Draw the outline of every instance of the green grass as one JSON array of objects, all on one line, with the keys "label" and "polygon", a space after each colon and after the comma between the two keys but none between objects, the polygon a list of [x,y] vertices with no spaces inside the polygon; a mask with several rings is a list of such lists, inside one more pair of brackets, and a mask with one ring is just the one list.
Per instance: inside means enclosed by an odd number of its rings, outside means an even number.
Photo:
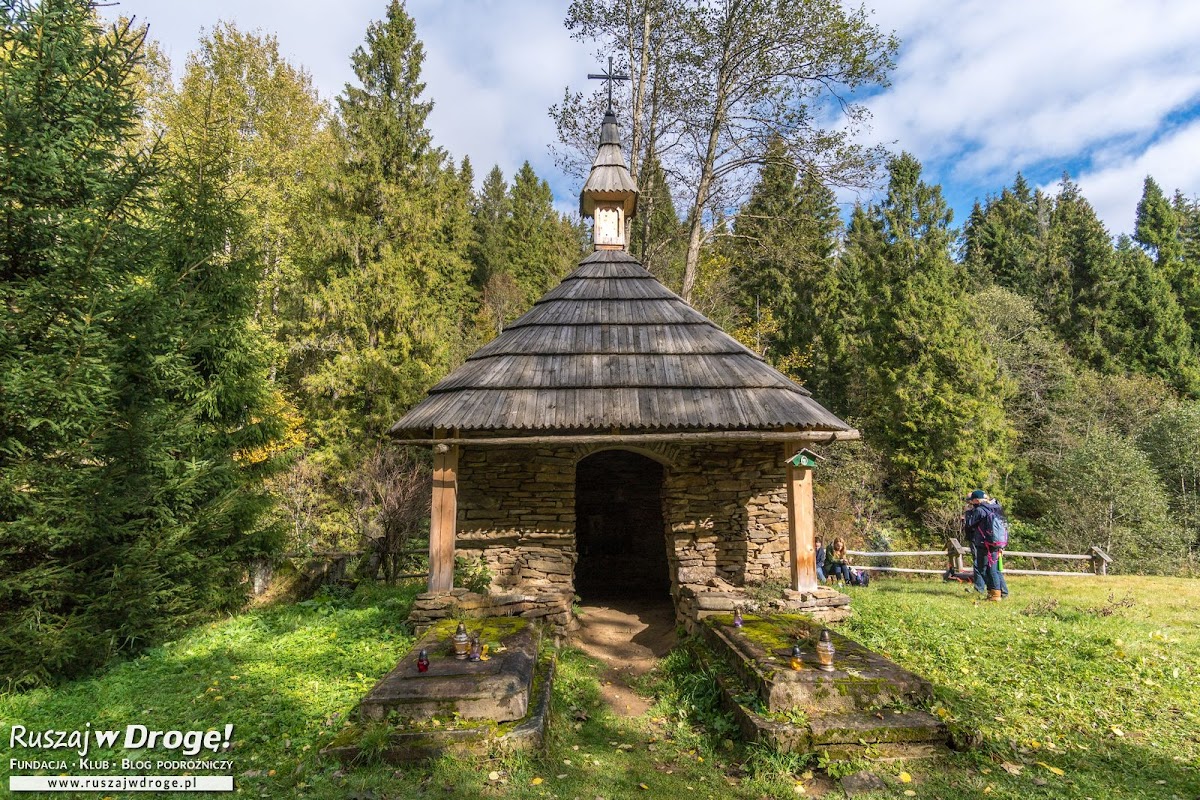
[{"label": "green grass", "polygon": [[[600,701],[600,665],[570,648],[560,654],[550,737],[545,752],[472,759],[450,758],[403,770],[377,763],[348,770],[317,755],[345,725],[356,701],[413,643],[403,622],[417,586],[397,589],[365,588],[348,598],[258,610],[189,631],[178,640],[86,680],[21,694],[0,695],[2,728],[17,722],[31,729],[122,726],[136,721],[159,729],[235,726],[234,769],[240,796],[282,798],[460,798],[729,798],[794,797],[800,781],[810,797],[831,783],[812,773],[819,761],[736,744],[731,720],[717,710],[713,684],[682,650],[670,656],[638,687],[656,700],[649,714],[633,719],[614,716]],[[979,749],[939,760],[909,764],[912,783],[899,783],[897,766],[877,767],[892,783],[879,797],[961,798],[1197,798],[1200,788],[1200,582],[1160,578],[1111,577],[1105,580],[1014,579],[1012,597],[1003,604],[974,604],[959,588],[932,581],[883,580],[853,592],[855,616],[839,630],[931,679],[937,688],[936,708],[949,722],[982,737]]]},{"label": "green grass", "polygon": [[1130,577],[1098,579],[1018,578],[1012,581],[1012,596],[1002,603],[975,603],[956,586],[924,581],[881,581],[854,593],[855,617],[838,627],[844,633],[931,680],[937,688],[938,710],[949,722],[979,733],[983,746],[931,768],[911,767],[919,796],[948,798],[987,792],[989,797],[1100,797],[1196,798],[1200,791],[1200,580]]}]

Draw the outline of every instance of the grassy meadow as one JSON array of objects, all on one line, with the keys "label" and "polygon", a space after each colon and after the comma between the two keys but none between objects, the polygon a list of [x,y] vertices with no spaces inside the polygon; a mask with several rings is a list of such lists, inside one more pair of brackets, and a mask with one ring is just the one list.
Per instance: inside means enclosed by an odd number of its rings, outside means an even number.
[{"label": "grassy meadow", "polygon": [[[233,758],[238,796],[281,798],[607,798],[778,798],[842,794],[834,779],[865,766],[774,754],[736,742],[729,719],[717,710],[713,685],[682,649],[671,655],[638,688],[655,701],[646,716],[616,717],[600,702],[600,665],[571,648],[560,653],[551,735],[544,753],[491,758],[445,759],[410,769],[367,763],[348,770],[317,755],[345,724],[357,700],[413,643],[404,620],[417,587],[365,587],[350,595],[257,609],[191,630],[170,643],[90,678],[53,688],[0,696],[0,721],[33,729],[116,728],[135,722],[159,729],[235,726]],[[867,589],[853,589],[855,615],[839,629],[929,678],[938,688],[933,711],[980,742],[975,750],[935,760],[873,767],[890,788],[866,797],[988,798],[1200,798],[1200,581],[1164,578],[1112,577],[1105,579],[1014,578],[1012,598],[1001,604],[976,603],[957,586],[926,580],[879,580]],[[10,772],[8,758],[40,755],[28,750],[10,752],[0,765],[5,780]]]}]

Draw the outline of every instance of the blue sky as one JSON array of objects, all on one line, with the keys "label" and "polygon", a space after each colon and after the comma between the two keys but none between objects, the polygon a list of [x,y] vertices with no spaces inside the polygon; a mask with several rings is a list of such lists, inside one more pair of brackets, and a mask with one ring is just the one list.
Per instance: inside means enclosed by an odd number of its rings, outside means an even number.
[{"label": "blue sky", "polygon": [[[871,137],[895,150],[909,150],[924,162],[927,180],[941,183],[960,223],[975,199],[1000,190],[1020,169],[1033,184],[1052,190],[1064,170],[1071,172],[1113,233],[1130,230],[1144,176],[1151,173],[1168,192],[1179,189],[1189,196],[1200,195],[1200,3],[1193,0],[875,0],[875,21],[901,38],[902,46],[891,86],[867,100],[873,114]],[[408,6],[427,51],[424,77],[435,106],[430,122],[436,141],[458,158],[469,155],[480,177],[496,162],[509,177],[526,158],[551,184],[561,208],[573,208],[577,183],[556,171],[547,149],[554,131],[545,111],[569,85],[579,88],[599,63],[589,47],[570,40],[561,24],[568,0],[410,0]],[[362,42],[368,22],[383,15],[386,0],[209,0],[200,4],[166,0],[123,0],[103,13],[133,15],[151,24],[151,35],[163,45],[178,73],[204,28],[223,20],[277,35],[284,56],[308,69],[323,96],[331,100],[351,78],[349,54]]]}]

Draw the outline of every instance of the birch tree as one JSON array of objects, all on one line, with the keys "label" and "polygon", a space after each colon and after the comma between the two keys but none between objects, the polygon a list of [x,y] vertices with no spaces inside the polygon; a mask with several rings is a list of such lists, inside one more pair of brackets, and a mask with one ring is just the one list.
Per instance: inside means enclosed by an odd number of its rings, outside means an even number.
[{"label": "birch tree", "polygon": [[[854,100],[855,90],[886,83],[898,42],[872,24],[865,8],[849,12],[834,0],[740,0],[655,2],[651,0],[576,0],[565,23],[577,38],[593,41],[624,58],[631,78],[633,151],[644,154],[652,145],[686,215],[689,238],[680,294],[689,300],[696,286],[701,249],[719,229],[711,223],[718,215],[728,215],[744,200],[772,137],[778,137],[794,167],[817,174],[828,185],[866,187],[883,152],[859,143],[869,115],[864,105]],[[593,121],[568,115],[568,98],[551,112],[558,123],[560,147],[580,149],[580,128],[588,132]],[[584,109],[581,96],[574,109]]]}]

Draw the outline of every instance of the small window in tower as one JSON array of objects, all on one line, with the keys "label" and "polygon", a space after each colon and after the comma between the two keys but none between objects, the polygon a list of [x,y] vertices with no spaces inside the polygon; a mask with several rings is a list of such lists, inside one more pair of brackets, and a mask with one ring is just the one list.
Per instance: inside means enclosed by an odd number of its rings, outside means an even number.
[{"label": "small window in tower", "polygon": [[601,206],[596,208],[594,218],[594,244],[599,245],[624,245],[620,222],[620,213],[618,208],[613,206]]}]

